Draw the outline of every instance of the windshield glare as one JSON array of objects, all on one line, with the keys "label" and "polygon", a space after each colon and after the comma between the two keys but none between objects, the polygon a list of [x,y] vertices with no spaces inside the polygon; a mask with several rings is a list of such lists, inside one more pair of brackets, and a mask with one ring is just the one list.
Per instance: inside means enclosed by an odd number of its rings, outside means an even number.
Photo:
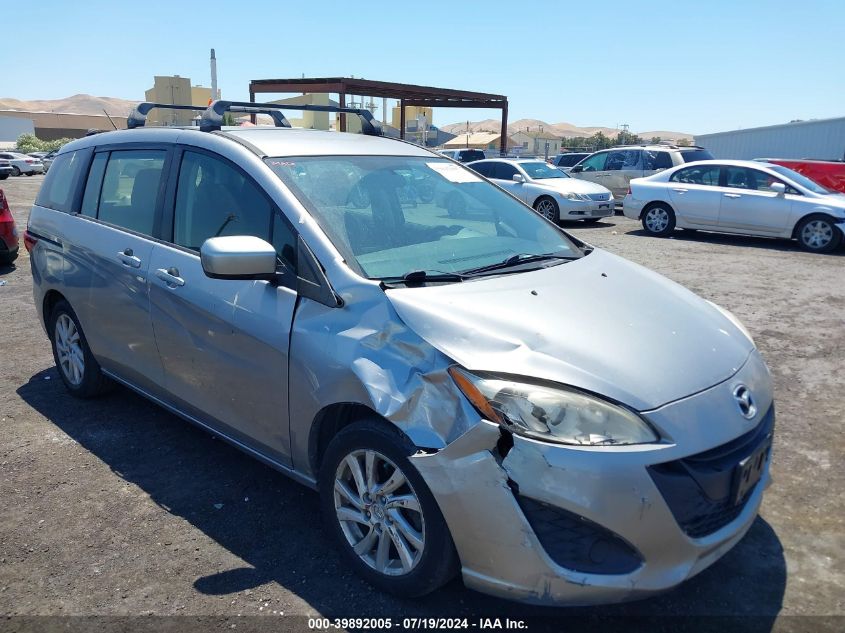
[{"label": "windshield glare", "polygon": [[436,157],[374,156],[271,157],[265,161],[313,216],[353,269],[371,279],[400,278],[410,272],[459,273],[500,262],[516,254],[531,255],[552,254],[574,257],[582,255],[582,251],[562,233],[530,209],[468,169],[451,161]]},{"label": "windshield glare", "polygon": [[569,178],[570,176],[553,166],[541,161],[534,162],[522,162],[518,164],[527,174],[532,179],[536,180],[558,178]]},{"label": "windshield glare", "polygon": [[781,165],[769,164],[768,167],[772,170],[791,180],[797,184],[815,193],[822,194],[830,194],[835,192],[820,185],[814,181],[795,171]]}]

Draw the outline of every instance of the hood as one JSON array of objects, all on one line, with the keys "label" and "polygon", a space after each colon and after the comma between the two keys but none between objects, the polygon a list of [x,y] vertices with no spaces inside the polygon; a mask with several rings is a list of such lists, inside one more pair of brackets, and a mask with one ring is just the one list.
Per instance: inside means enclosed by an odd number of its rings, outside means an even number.
[{"label": "hood", "polygon": [[565,384],[609,397],[643,412],[705,389],[729,378],[741,367],[754,347],[751,341],[715,307],[683,287],[647,269],[598,249],[581,259],[540,270],[441,286],[393,289],[385,292],[401,319],[429,343],[467,369],[533,377]]},{"label": "hood", "polygon": [[582,194],[588,194],[609,193],[610,190],[599,184],[590,181],[570,177],[570,178],[536,180],[532,181],[532,184],[547,188],[556,191],[566,193],[572,192]]}]

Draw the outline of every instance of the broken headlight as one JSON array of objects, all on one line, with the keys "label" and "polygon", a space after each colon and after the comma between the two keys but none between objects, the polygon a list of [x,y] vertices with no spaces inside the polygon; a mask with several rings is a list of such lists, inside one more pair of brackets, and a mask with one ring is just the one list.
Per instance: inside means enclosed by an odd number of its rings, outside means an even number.
[{"label": "broken headlight", "polygon": [[566,444],[599,446],[640,444],[656,442],[659,438],[647,423],[635,413],[622,407],[583,392],[561,386],[554,387],[520,382],[493,376],[480,376],[453,366],[449,371],[457,385],[484,417],[500,424],[515,433],[546,441]]}]

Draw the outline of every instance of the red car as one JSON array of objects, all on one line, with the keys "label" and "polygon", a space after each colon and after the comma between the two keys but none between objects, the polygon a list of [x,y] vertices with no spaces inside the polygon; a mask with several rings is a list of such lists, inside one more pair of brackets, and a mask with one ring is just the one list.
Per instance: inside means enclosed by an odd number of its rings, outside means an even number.
[{"label": "red car", "polygon": [[0,264],[10,264],[17,258],[19,249],[19,243],[18,234],[14,219],[7,201],[2,189],[0,189]]},{"label": "red car", "polygon": [[845,193],[845,161],[829,161],[809,159],[760,159],[766,162],[777,164],[789,168],[809,178],[819,184],[833,191]]}]

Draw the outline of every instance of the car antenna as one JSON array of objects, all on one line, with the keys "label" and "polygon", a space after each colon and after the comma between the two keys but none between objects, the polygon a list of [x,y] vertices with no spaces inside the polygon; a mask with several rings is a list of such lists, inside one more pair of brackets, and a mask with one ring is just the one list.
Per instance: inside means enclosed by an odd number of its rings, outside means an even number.
[{"label": "car antenna", "polygon": [[105,108],[103,108],[103,111],[106,116],[112,125],[115,131],[116,130],[118,129],[116,125],[109,115]]}]

